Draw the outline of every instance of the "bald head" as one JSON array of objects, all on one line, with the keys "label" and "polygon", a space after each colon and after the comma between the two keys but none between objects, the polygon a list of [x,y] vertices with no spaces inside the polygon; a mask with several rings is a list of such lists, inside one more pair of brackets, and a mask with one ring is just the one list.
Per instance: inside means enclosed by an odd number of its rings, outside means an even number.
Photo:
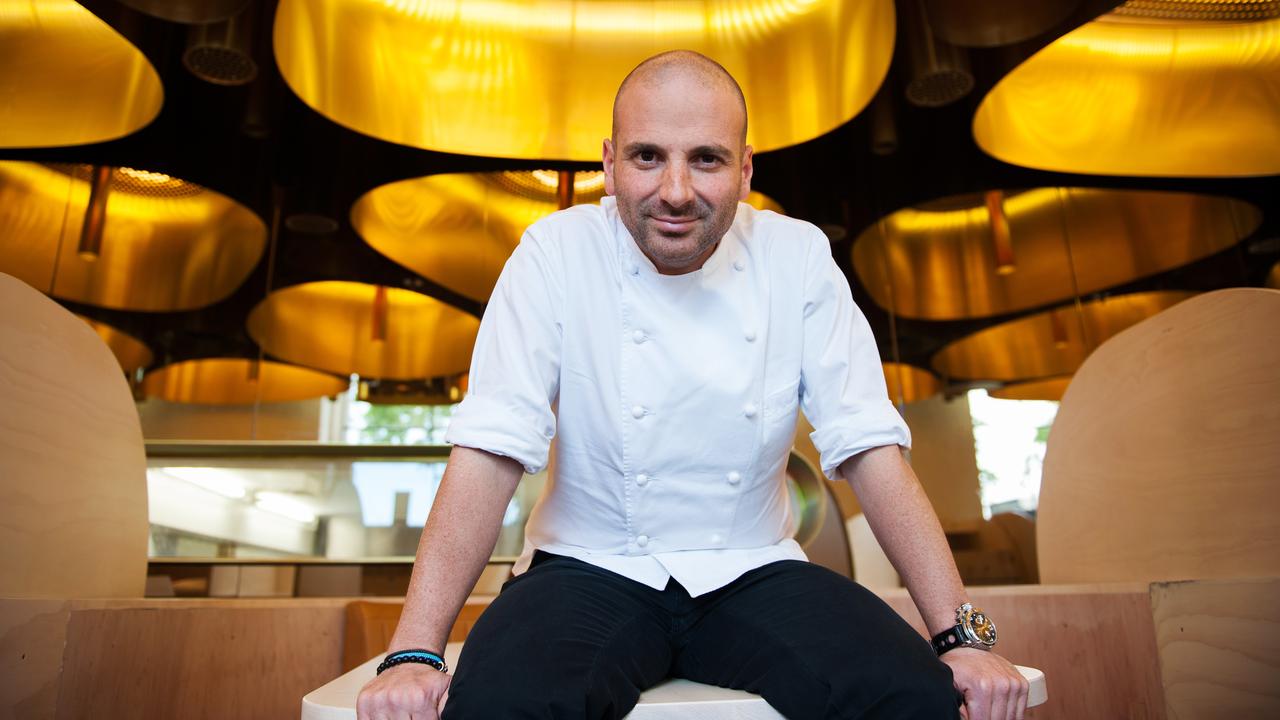
[{"label": "bald head", "polygon": [[638,99],[642,101],[644,96],[653,95],[655,90],[670,82],[681,82],[710,94],[719,94],[731,98],[741,122],[741,141],[745,144],[747,125],[747,114],[744,96],[738,83],[723,66],[706,56],[690,50],[674,50],[648,58],[631,71],[622,82],[615,97],[612,116],[613,136],[616,142],[620,122],[625,121],[625,113],[628,105]]}]

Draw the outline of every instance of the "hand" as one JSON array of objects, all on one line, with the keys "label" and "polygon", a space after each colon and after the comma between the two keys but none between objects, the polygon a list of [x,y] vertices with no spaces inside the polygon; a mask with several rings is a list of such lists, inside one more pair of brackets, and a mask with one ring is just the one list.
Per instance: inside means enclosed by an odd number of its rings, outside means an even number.
[{"label": "hand", "polygon": [[940,659],[952,668],[955,687],[965,695],[962,716],[968,720],[1023,720],[1027,705],[1030,684],[1009,661],[989,651],[975,648],[957,648],[942,655]]},{"label": "hand", "polygon": [[416,663],[405,663],[387,669],[364,686],[357,697],[357,720],[437,720],[447,698],[451,676],[427,665]]}]

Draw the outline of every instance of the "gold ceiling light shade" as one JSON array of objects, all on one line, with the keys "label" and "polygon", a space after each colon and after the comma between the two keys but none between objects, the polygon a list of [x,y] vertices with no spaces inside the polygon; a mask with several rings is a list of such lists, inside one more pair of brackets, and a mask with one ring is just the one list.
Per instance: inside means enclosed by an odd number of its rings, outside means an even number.
[{"label": "gold ceiling light shade", "polygon": [[1006,229],[993,233],[990,194],[953,196],[897,211],[866,229],[852,246],[852,261],[860,281],[878,305],[903,317],[932,321],[988,317],[1055,303],[1074,296],[1099,291],[1185,265],[1228,248],[1254,231],[1262,220],[1261,212],[1255,206],[1235,199],[1184,193],[1067,188],[1041,188],[1000,193],[998,207]]},{"label": "gold ceiling light shade", "polygon": [[214,23],[226,20],[238,14],[248,4],[250,0],[118,0],[123,4],[145,14],[173,22],[196,25]]},{"label": "gold ceiling light shade", "polygon": [[130,375],[139,369],[149,366],[153,360],[153,355],[150,349],[140,340],[108,324],[80,315],[76,316],[86,322],[108,347],[116,358],[125,374]]},{"label": "gold ceiling light shade", "polygon": [[241,358],[204,358],[173,363],[147,373],[143,380],[144,395],[172,402],[217,405],[248,405],[257,403],[290,402],[337,395],[346,391],[349,384],[347,379],[281,362]]},{"label": "gold ceiling light shade", "polygon": [[1277,262],[1271,269],[1267,276],[1266,285],[1267,287],[1275,289],[1280,289],[1280,262]]},{"label": "gold ceiling light shade", "polygon": [[375,309],[380,293],[376,285],[344,281],[320,281],[291,286],[274,291],[251,311],[247,324],[248,333],[269,355],[297,364],[346,376],[352,374],[379,379],[419,379],[461,374],[468,371],[479,319],[434,298],[400,288],[384,288],[384,339],[374,340]]},{"label": "gold ceiling light shade", "polygon": [[943,386],[939,378],[930,371],[907,364],[894,362],[884,362],[882,366],[886,381],[889,398],[895,405],[899,403],[908,404],[927,399],[941,393]]},{"label": "gold ceiling light shade", "polygon": [[849,121],[867,104],[887,72],[895,41],[893,0],[738,0],[674,2],[573,0],[536,4],[521,0],[281,0],[277,11],[274,35],[275,58],[287,83],[304,102],[338,124],[380,139],[419,148],[453,153],[526,159],[592,161],[600,159],[601,139],[609,135],[613,95],[625,75],[646,56],[677,48],[700,51],[722,63],[742,85],[750,115],[749,141],[761,152],[813,139]]},{"label": "gold ceiling light shade", "polygon": [[1094,348],[1113,335],[1196,294],[1183,291],[1155,291],[1127,294],[1085,303],[1078,309],[1074,306],[1064,306],[993,326],[951,343],[935,354],[932,360],[933,369],[945,377],[969,380],[1017,381],[1049,378],[1073,374]]},{"label": "gold ceiling light shade", "polygon": [[1134,1],[1076,29],[1041,50],[1001,80],[982,101],[973,121],[974,138],[984,151],[1004,162],[1042,170],[1102,175],[1242,177],[1280,173],[1280,45],[1280,2],[1140,2]]},{"label": "gold ceiling light shade", "polygon": [[[563,200],[559,172],[547,170],[465,174],[444,174],[402,180],[375,188],[358,199],[351,209],[351,222],[358,234],[378,252],[434,282],[478,302],[487,302],[504,264],[528,226],[559,208]],[[571,174],[573,191],[571,199],[576,204],[597,202],[604,194],[604,177],[602,171],[578,171]],[[747,202],[760,209],[783,210],[771,198],[753,192]]]},{"label": "gold ceiling light shade", "polygon": [[1055,378],[1006,384],[1000,388],[988,391],[988,395],[994,398],[1012,400],[1036,400],[1060,402],[1073,376],[1064,376]]},{"label": "gold ceiling light shade", "polygon": [[117,139],[137,131],[155,119],[163,102],[163,88],[156,70],[140,51],[84,7],[71,0],[41,0],[37,2],[6,3],[0,14],[0,84],[6,99],[0,106],[0,148],[35,148],[90,144]]},{"label": "gold ceiling light shade", "polygon": [[[0,161],[0,269],[57,298],[113,309],[140,311],[176,311],[200,308],[228,297],[248,276],[266,248],[266,226],[254,212],[223,195],[163,174],[128,168],[108,168],[110,180],[103,204],[95,205],[103,216],[86,212],[93,189],[94,167],[77,165],[52,165],[15,161]],[[82,232],[87,217],[101,225],[95,240]]]}]

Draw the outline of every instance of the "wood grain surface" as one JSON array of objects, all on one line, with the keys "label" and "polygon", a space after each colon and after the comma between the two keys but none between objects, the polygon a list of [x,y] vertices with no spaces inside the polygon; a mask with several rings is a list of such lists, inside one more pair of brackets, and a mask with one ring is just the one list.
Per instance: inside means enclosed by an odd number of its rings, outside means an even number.
[{"label": "wood grain surface", "polygon": [[1280,718],[1280,579],[1223,580],[1152,584],[1151,600],[1162,679],[1170,720],[1191,720],[1229,718],[1243,720]]},{"label": "wood grain surface", "polygon": [[138,416],[122,370],[111,351],[89,325],[25,283],[0,272],[0,384],[0,549],[0,597],[142,597],[145,585],[148,527],[145,454]]},{"label": "wood grain surface", "polygon": [[1037,521],[1037,539],[1041,580],[1046,583],[1152,581],[1280,575],[1280,363],[1280,290],[1237,288],[1197,295],[1108,339],[1087,359],[1068,388],[1049,437]]}]

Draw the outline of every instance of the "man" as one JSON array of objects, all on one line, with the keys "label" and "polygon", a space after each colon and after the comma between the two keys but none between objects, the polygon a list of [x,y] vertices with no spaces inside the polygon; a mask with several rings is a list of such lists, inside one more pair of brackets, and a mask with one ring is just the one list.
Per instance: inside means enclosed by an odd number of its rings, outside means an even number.
[{"label": "man", "polygon": [[[850,481],[881,544],[901,574],[933,635],[953,629],[965,594],[939,523],[898,446],[910,444],[908,429],[887,399],[876,346],[822,235],[811,225],[739,204],[749,192],[752,164],[742,92],[723,67],[694,52],[678,51],[649,58],[625,78],[614,103],[613,135],[602,148],[608,198],[555,214],[531,227],[506,266],[488,305],[473,357],[471,388],[447,434],[455,447],[422,539],[403,614],[384,671],[364,688],[358,702],[360,718],[433,718],[441,705],[444,718],[615,718],[630,712],[642,690],[671,675],[755,691],[788,718],[957,718],[957,690],[971,720],[1022,718],[1028,686],[1008,662],[983,648],[955,647],[941,656],[878,598],[851,581],[807,562],[791,536],[788,503],[782,477],[800,403],[813,423],[825,473]],[[546,465],[552,436],[557,436],[547,488],[528,523],[526,549],[510,580],[470,633],[454,680],[431,665],[496,540],[501,518],[523,470],[534,472]]]}]

